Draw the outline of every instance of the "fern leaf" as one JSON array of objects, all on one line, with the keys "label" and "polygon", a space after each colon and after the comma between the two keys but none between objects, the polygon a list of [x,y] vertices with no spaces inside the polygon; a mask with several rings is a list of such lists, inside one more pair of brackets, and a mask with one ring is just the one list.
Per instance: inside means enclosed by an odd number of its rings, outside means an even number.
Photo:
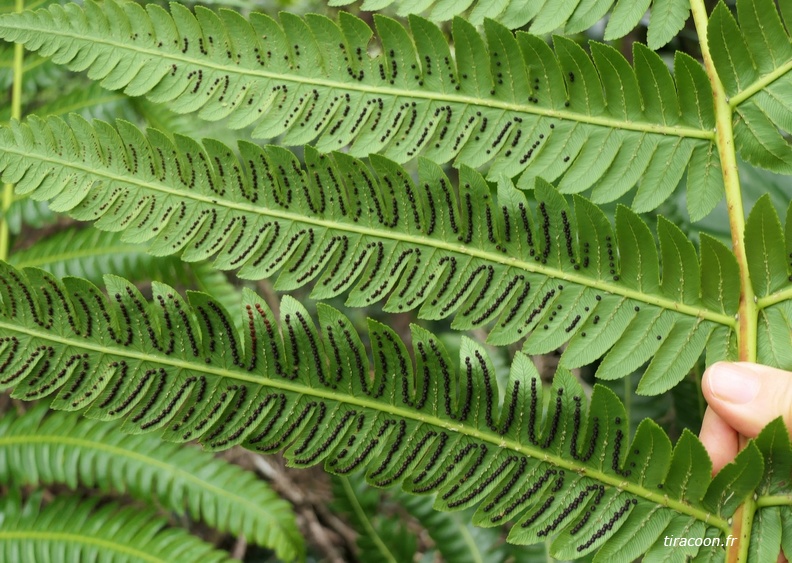
[{"label": "fern leaf", "polygon": [[231,558],[225,553],[215,550],[213,546],[178,528],[166,529],[167,522],[153,511],[136,507],[119,507],[115,502],[98,506],[98,499],[82,500],[67,496],[59,496],[42,508],[34,500],[21,507],[17,496],[11,495],[0,501],[0,513],[4,519],[0,533],[0,553],[6,561],[32,560],[43,561],[99,561],[157,563],[170,563],[174,561],[231,562]]},{"label": "fern leaf", "polygon": [[[725,4],[721,1],[712,13],[708,29],[708,35],[714,63],[727,93],[730,97],[729,104],[734,110],[734,130],[736,145],[743,159],[755,165],[779,173],[792,174],[792,148],[785,136],[792,131],[792,39],[785,28],[775,2],[771,0],[738,0],[737,5],[739,24]],[[784,14],[787,30],[792,26],[792,21],[788,21],[788,14]]]},{"label": "fern leaf", "polygon": [[97,83],[92,82],[86,85],[81,85],[70,92],[59,96],[50,102],[37,107],[35,111],[36,115],[43,117],[54,115],[64,116],[73,113],[79,113],[84,116],[102,119],[125,117],[130,120],[134,115],[128,103],[128,98],[121,93],[106,90]]},{"label": "fern leaf", "polygon": [[[137,123],[142,119],[150,127],[171,133],[176,133],[199,138],[207,133],[207,123],[191,119],[184,115],[176,114],[159,105],[142,98],[135,98],[127,96],[121,92],[105,90],[98,82],[90,82],[86,84],[80,83],[68,93],[59,93],[56,98],[35,108],[35,114],[41,117],[54,116],[65,116],[71,113],[78,113],[86,118],[103,119],[124,119]],[[236,139],[235,133],[226,131],[228,138]],[[213,126],[212,133],[221,133],[222,129]],[[8,123],[9,109],[3,122]]]},{"label": "fern leaf", "polygon": [[[532,354],[550,352],[570,340],[563,362],[574,368],[594,361],[610,351],[601,372],[606,378],[627,375],[654,357],[640,389],[652,395],[672,387],[691,369],[712,335],[731,340],[739,288],[730,280],[712,279],[712,271],[699,269],[699,258],[678,228],[665,222],[659,232],[664,261],[662,286],[655,240],[646,224],[625,206],[618,209],[615,232],[601,210],[584,198],[575,195],[573,205],[542,179],[536,182],[537,209],[533,212],[523,193],[503,179],[496,198],[482,176],[467,167],[461,169],[459,194],[437,165],[422,159],[416,184],[399,165],[376,156],[371,160],[376,176],[364,163],[341,153],[322,156],[308,146],[304,171],[292,153],[280,148],[240,143],[241,159],[215,140],[203,145],[179,136],[174,143],[155,131],[147,137],[130,125],[119,121],[119,131],[98,121],[95,127],[75,117],[70,128],[56,117],[45,121],[34,118],[27,124],[0,131],[0,168],[4,180],[16,184],[17,192],[51,200],[53,207],[81,220],[94,220],[100,229],[123,230],[126,241],[151,240],[151,252],[162,255],[179,253],[188,262],[215,256],[215,266],[222,269],[240,268],[239,276],[256,280],[281,271],[275,288],[290,290],[317,279],[312,296],[323,299],[348,291],[348,305],[368,306],[387,297],[386,311],[405,311],[419,306],[422,318],[437,319],[456,313],[453,327],[468,329],[494,322],[488,341],[502,346],[526,336],[525,351]],[[723,263],[720,273],[736,276],[736,262],[730,252],[713,241],[703,249],[702,261],[711,261],[710,251]],[[723,287],[716,300],[700,292],[701,285]],[[714,354],[713,361],[731,356]]]},{"label": "fern leaf", "polygon": [[792,522],[792,499],[789,494],[789,476],[792,471],[792,447],[789,440],[789,433],[782,419],[777,419],[762,430],[756,440],[756,444],[765,459],[766,469],[765,475],[757,488],[759,510],[755,514],[752,530],[749,557],[753,561],[761,561],[777,559],[779,553],[783,551],[787,558],[792,554],[792,537],[790,533]]},{"label": "fern leaf", "polygon": [[746,223],[745,238],[749,269],[754,290],[758,298],[759,311],[757,343],[758,362],[784,369],[792,369],[792,333],[789,328],[792,324],[792,212],[788,211],[787,216],[786,235],[769,195],[762,196],[752,210]]},{"label": "fern leaf", "polygon": [[[45,269],[58,277],[71,276],[85,277],[93,283],[101,283],[104,274],[108,273],[130,278],[142,272],[154,279],[162,282],[172,271],[173,265],[169,263],[158,268],[160,262],[146,253],[144,245],[122,241],[119,233],[104,232],[91,228],[82,229],[70,228],[44,238],[27,248],[15,253],[10,257],[9,262],[19,268],[33,267]],[[176,276],[174,283],[183,281],[183,276]]]},{"label": "fern leaf", "polygon": [[[26,96],[32,96],[44,89],[56,85],[63,80],[67,70],[43,58],[32,54],[25,58],[23,69],[26,78],[23,84],[23,91]],[[13,81],[13,46],[4,42],[0,47],[0,88],[10,88]],[[7,121],[10,116],[10,110],[5,106],[0,114],[0,119]]]},{"label": "fern leaf", "polygon": [[647,40],[649,47],[656,50],[662,47],[674,38],[683,27],[690,15],[690,7],[689,2],[678,0],[654,0],[652,6],[650,22],[648,28]]},{"label": "fern leaf", "polygon": [[[351,155],[362,156],[375,152],[402,163],[420,154],[441,163],[451,160],[474,167],[490,164],[489,179],[524,173],[521,186],[530,187],[537,176],[561,182],[562,191],[579,192],[593,187],[597,201],[613,201],[639,183],[640,189],[633,206],[638,212],[651,210],[668,197],[687,169],[690,186],[715,184],[722,194],[717,151],[713,151],[712,99],[709,91],[679,91],[658,54],[644,48],[633,69],[619,52],[602,46],[592,47],[609,54],[594,60],[572,40],[556,36],[554,53],[540,36],[512,32],[489,20],[482,34],[460,17],[453,22],[454,55],[438,27],[418,17],[410,17],[411,35],[400,23],[382,16],[375,19],[383,53],[370,57],[371,30],[363,21],[343,12],[338,23],[323,17],[282,14],[280,22],[254,12],[248,22],[235,13],[197,8],[194,15],[176,4],[170,15],[151,3],[145,10],[135,3],[112,1],[52,7],[48,10],[0,17],[0,37],[18,42],[74,70],[84,70],[107,89],[123,89],[128,95],[144,95],[181,113],[197,111],[204,120],[228,118],[231,128],[256,124],[253,137],[272,138],[282,134],[286,144],[296,145],[315,141],[319,151],[338,150],[350,144]],[[680,96],[706,109],[693,119],[678,106]],[[625,116],[622,91],[637,81],[641,89],[628,99],[632,110]],[[702,65],[689,62],[684,71],[707,83]],[[701,207],[695,213],[705,216],[712,208]]]},{"label": "fern leaf", "polygon": [[203,519],[213,528],[238,535],[244,534],[248,541],[273,548],[283,560],[295,560],[304,549],[291,506],[251,473],[197,449],[164,443],[153,435],[123,435],[119,424],[86,419],[71,413],[53,412],[48,415],[46,408],[37,408],[21,417],[6,415],[0,422],[0,479],[4,484],[31,485],[62,483],[74,488],[80,485],[99,488],[104,492],[124,493],[150,504],[153,497],[162,506],[179,514],[187,513],[196,520]]},{"label": "fern leaf", "polygon": [[35,228],[40,228],[46,225],[54,224],[57,220],[56,214],[52,212],[46,202],[36,201],[22,196],[21,198],[15,198],[9,208],[3,215],[3,219],[7,222],[10,232],[17,235],[21,232],[23,226],[26,225]]},{"label": "fern leaf", "polygon": [[128,432],[159,430],[164,437],[180,441],[199,439],[211,450],[239,443],[260,452],[284,451],[291,465],[302,467],[322,462],[333,473],[346,474],[365,465],[368,482],[382,487],[397,483],[412,493],[438,493],[436,506],[447,511],[479,506],[474,522],[487,527],[514,520],[509,541],[529,545],[551,537],[554,557],[575,558],[596,551],[609,537],[608,549],[620,545],[620,560],[631,560],[654,547],[666,527],[682,524],[704,534],[728,534],[728,518],[761,480],[763,460],[753,443],[713,479],[707,454],[699,440],[686,431],[675,447],[652,420],[643,421],[630,445],[625,410],[612,391],[597,385],[589,406],[582,388],[568,371],[561,369],[550,392],[548,413],[542,417],[542,382],[529,357],[519,353],[513,361],[502,410],[493,367],[481,345],[464,338],[457,369],[435,336],[417,327],[411,328],[415,365],[393,330],[370,320],[369,332],[374,362],[371,366],[360,338],[350,321],[329,306],[319,305],[320,332],[299,303],[288,297],[280,304],[282,330],[262,299],[245,291],[248,329],[237,334],[219,305],[204,294],[191,293],[187,304],[167,286],[153,285],[154,299],[147,303],[131,284],[108,275],[108,299],[86,282],[72,277],[60,282],[40,270],[16,271],[4,265],[0,285],[3,303],[0,386],[14,388],[14,397],[30,400],[55,394],[53,408],[86,409],[93,418],[122,419]]},{"label": "fern leaf", "polygon": [[140,281],[157,281],[197,288],[216,298],[236,319],[241,321],[241,301],[238,293],[223,272],[218,271],[205,262],[188,264],[175,257],[155,257],[146,252],[148,245],[123,241],[120,233],[104,232],[92,228],[63,230],[39,241],[26,249],[13,253],[8,262],[18,268],[36,267],[49,271],[58,277],[71,276],[82,277],[93,283],[100,283],[106,273]]},{"label": "fern leaf", "polygon": [[[493,19],[511,29],[521,28],[532,22],[531,31],[538,34],[554,32],[560,28],[568,35],[582,32],[596,24],[612,9],[606,35],[608,40],[621,38],[636,27],[650,6],[650,0],[566,0],[555,2],[532,2],[528,0],[471,0],[450,2],[446,0],[424,0],[416,5],[415,1],[403,0],[382,0],[375,2],[364,0],[359,7],[363,10],[378,10],[393,5],[398,15],[406,17],[416,13],[423,13],[432,20],[440,22],[449,20],[456,16],[462,16],[475,25],[485,24],[485,18]],[[689,4],[684,0],[655,0],[651,9],[651,19],[649,24],[650,46],[654,49],[658,49],[670,41],[683,26],[690,13]],[[328,5],[339,7],[353,4],[356,0],[329,0]]]}]

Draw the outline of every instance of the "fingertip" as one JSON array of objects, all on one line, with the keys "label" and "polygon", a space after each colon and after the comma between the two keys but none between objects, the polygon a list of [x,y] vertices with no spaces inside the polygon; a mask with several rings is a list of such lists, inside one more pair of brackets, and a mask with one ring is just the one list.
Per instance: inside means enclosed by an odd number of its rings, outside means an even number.
[{"label": "fingertip", "polygon": [[700,438],[712,461],[713,467],[713,475],[734,459],[739,451],[739,437],[737,432],[711,408],[706,409],[700,434]]},{"label": "fingertip", "polygon": [[755,437],[769,422],[780,416],[784,417],[788,426],[792,426],[792,373],[783,370],[746,362],[717,362],[706,370],[702,379],[702,392],[709,406],[730,426],[746,437]]}]

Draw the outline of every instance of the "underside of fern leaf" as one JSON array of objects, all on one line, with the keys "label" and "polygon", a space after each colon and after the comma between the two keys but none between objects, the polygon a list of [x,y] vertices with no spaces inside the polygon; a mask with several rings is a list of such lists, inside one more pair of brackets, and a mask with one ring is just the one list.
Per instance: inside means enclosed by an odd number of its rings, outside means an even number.
[{"label": "underside of fern leaf", "polygon": [[185,263],[176,256],[152,256],[148,251],[147,244],[122,241],[122,233],[102,231],[92,228],[82,228],[74,227],[41,239],[29,248],[17,251],[9,257],[9,263],[19,269],[30,267],[41,268],[59,277],[69,276],[82,277],[95,284],[101,283],[105,273],[139,281],[161,281],[177,287],[195,287],[219,300],[226,310],[241,319],[240,295],[224,274],[205,262]]},{"label": "underside of fern leaf", "polygon": [[[415,13],[423,13],[433,21],[445,21],[457,16],[462,16],[475,25],[480,25],[488,18],[494,19],[510,29],[520,28],[531,22],[531,33],[542,34],[554,32],[560,28],[568,35],[583,32],[599,22],[612,9],[605,32],[605,38],[611,40],[621,38],[636,27],[649,9],[651,14],[648,29],[648,42],[650,47],[655,50],[663,46],[681,30],[690,14],[690,8],[687,0],[573,0],[542,1],[520,0],[459,0],[452,2],[440,0],[423,0],[417,3],[406,0],[363,0],[359,7],[363,10],[378,10],[393,5],[399,15],[406,16]],[[356,0],[329,0],[328,6],[345,6],[351,4]]]},{"label": "underside of fern leaf", "polygon": [[[246,331],[237,334],[222,308],[205,294],[191,293],[186,303],[168,287],[155,283],[153,300],[148,303],[130,283],[107,276],[108,297],[82,279],[67,278],[61,282],[40,270],[17,271],[3,264],[0,279],[3,311],[0,321],[0,387],[14,387],[13,396],[28,400],[53,396],[51,407],[69,410],[85,409],[93,418],[122,419],[129,432],[155,431],[176,442],[197,439],[212,450],[238,444],[263,453],[284,450],[291,465],[302,467],[322,462],[328,471],[343,475],[365,466],[368,482],[382,487],[398,483],[412,493],[437,493],[436,508],[450,510],[479,506],[473,521],[484,527],[514,521],[509,537],[512,543],[530,544],[552,537],[552,553],[559,558],[572,558],[595,552],[608,541],[597,557],[628,561],[648,551],[663,550],[661,535],[722,536],[730,533],[729,516],[762,479],[763,456],[753,443],[713,479],[707,451],[691,433],[685,432],[675,447],[652,420],[641,422],[630,444],[626,412],[614,393],[597,385],[589,405],[580,383],[562,368],[548,392],[528,357],[518,353],[512,365],[501,409],[494,369],[482,347],[465,338],[458,363],[452,361],[437,338],[423,329],[412,327],[414,362],[393,330],[369,320],[373,365],[350,321],[329,306],[320,305],[318,330],[303,307],[290,297],[282,300],[280,325],[261,298],[245,291]],[[547,412],[543,414],[543,393],[549,393]]]},{"label": "underside of fern leaf", "polygon": [[[746,218],[742,160],[772,172],[792,175],[792,0],[327,0],[331,7],[356,3],[364,10],[389,9],[405,18],[248,13],[112,0],[18,2],[0,7],[0,40],[18,43],[0,46],[0,84],[13,88],[7,110],[0,108],[0,390],[66,411],[45,416],[45,405],[27,416],[0,419],[0,478],[18,484],[79,483],[150,500],[273,548],[281,558],[301,557],[301,545],[288,507],[246,480],[194,448],[152,443],[198,441],[212,451],[239,445],[261,453],[281,452],[295,468],[319,464],[345,480],[358,471],[372,487],[399,486],[425,517],[430,507],[455,512],[432,525],[447,538],[460,537],[448,524],[471,521],[560,559],[721,561],[725,537],[737,537],[728,561],[773,561],[780,551],[792,556],[791,441],[782,419],[770,424],[715,476],[703,444],[686,430],[675,445],[651,418],[632,424],[638,405],[624,406],[609,387],[596,385],[591,393],[569,370],[592,365],[599,379],[638,378],[637,393],[667,392],[702,364],[739,359],[792,370],[792,207],[761,196]],[[63,497],[39,510],[36,496],[24,506],[14,488],[0,507],[0,560],[69,558],[161,561],[222,559],[212,546],[170,530],[151,512]],[[341,312],[319,303],[316,323],[301,303],[287,296],[274,314],[253,291],[235,292],[223,270],[253,281],[276,277],[275,290],[309,289],[318,301],[345,296],[347,305],[414,313],[499,346],[519,343],[508,374],[487,356],[483,345],[462,337],[457,360],[442,346],[445,338],[413,325],[406,336],[370,319],[365,333]],[[696,223],[725,197],[733,252],[707,234],[696,237],[662,216],[649,225],[637,213],[657,210],[686,180],[688,216]],[[75,225],[16,254],[9,216],[49,218],[47,208],[96,225],[80,232]],[[182,298],[177,277],[139,289],[141,264],[179,265],[236,300],[194,292]],[[409,559],[416,548],[405,540],[390,554],[370,521],[360,521],[383,560]],[[543,383],[528,355],[562,353],[553,383]],[[718,538],[720,544],[668,551],[667,537]],[[241,131],[297,150],[237,141]],[[619,49],[589,39],[603,32],[605,41],[629,36]],[[111,115],[112,124],[62,114]],[[657,50],[670,42],[694,56]],[[464,544],[445,539],[448,559]],[[123,118],[153,127],[146,134]],[[120,276],[97,277],[115,265]],[[50,272],[18,266],[38,263]],[[634,387],[625,379],[625,402]]]},{"label": "underside of fern leaf", "polygon": [[792,445],[789,438],[789,432],[782,419],[777,419],[762,430],[755,442],[765,459],[765,474],[756,489],[756,494],[763,499],[763,508],[757,512],[752,529],[749,557],[749,561],[771,561],[778,558],[778,553],[783,553],[788,560],[792,559],[792,538],[788,532],[792,524],[792,505],[788,502],[790,490],[790,475],[792,475]]},{"label": "underside of fern leaf", "polygon": [[737,5],[739,25],[726,5],[721,1],[713,12],[708,27],[708,34],[715,66],[729,98],[728,104],[733,110],[733,122],[736,148],[743,158],[754,165],[785,174],[792,174],[792,147],[788,141],[792,126],[792,41],[787,30],[792,31],[792,11],[788,9],[789,1],[779,2],[781,16],[774,0],[738,0]]},{"label": "underside of fern leaf", "polygon": [[745,242],[748,253],[748,266],[758,306],[757,339],[757,358],[760,363],[776,366],[788,370],[792,370],[792,203],[787,211],[786,224],[784,228],[769,197],[765,194],[757,203],[751,211],[746,224]]},{"label": "underside of fern leaf", "polygon": [[215,529],[245,536],[247,540],[273,549],[281,560],[294,561],[305,550],[290,505],[251,473],[200,450],[163,442],[154,434],[124,435],[117,423],[88,419],[72,413],[49,412],[43,404],[22,416],[6,415],[0,420],[0,481],[5,485],[41,485],[64,484],[70,487],[98,487],[104,492],[125,493],[139,501],[150,502],[155,498],[159,505],[178,514],[188,513],[194,520],[202,519]]},{"label": "underside of fern leaf", "polygon": [[670,195],[687,172],[689,208],[694,219],[706,215],[723,196],[718,152],[715,148],[713,103],[703,67],[682,53],[675,58],[675,80],[658,54],[636,43],[633,68],[616,49],[592,42],[590,55],[572,40],[557,36],[552,50],[542,37],[512,32],[488,19],[481,34],[463,18],[453,20],[453,51],[440,29],[419,17],[410,17],[410,32],[393,19],[376,18],[380,54],[371,56],[373,31],[361,20],[343,12],[337,23],[324,17],[282,14],[280,22],[254,12],[248,21],[233,11],[197,8],[194,14],[174,3],[169,14],[157,6],[112,0],[100,3],[53,5],[47,10],[0,16],[0,37],[17,42],[75,70],[84,70],[107,89],[123,89],[128,95],[144,95],[179,112],[197,111],[204,120],[227,118],[231,128],[256,124],[253,137],[272,138],[282,134],[284,143],[295,145],[315,141],[319,151],[337,150],[349,145],[352,155],[364,156],[375,151],[400,163],[420,154],[440,163],[452,160],[473,167],[488,166],[489,179],[519,176],[519,186],[531,189],[537,177],[557,182],[562,192],[577,193],[590,189],[595,202],[614,201],[639,184],[632,206],[639,212],[654,209]]},{"label": "underside of fern leaf", "polygon": [[215,256],[215,267],[238,270],[241,277],[259,279],[280,272],[276,288],[289,290],[315,281],[312,296],[323,299],[348,291],[347,305],[368,306],[387,297],[386,311],[402,311],[420,307],[420,317],[437,320],[455,313],[454,328],[467,329],[490,324],[489,343],[508,344],[526,336],[525,353],[547,353],[570,341],[563,360],[567,367],[578,367],[606,355],[599,374],[609,379],[627,375],[654,357],[639,391],[652,395],[667,390],[684,377],[706,347],[709,362],[734,358],[735,319],[739,290],[736,261],[730,251],[712,238],[703,237],[700,259],[682,231],[662,218],[658,225],[660,252],[648,226],[628,208],[619,207],[614,228],[600,209],[581,196],[574,196],[572,205],[548,183],[538,179],[533,204],[505,178],[494,188],[471,168],[462,168],[457,189],[436,164],[422,159],[417,183],[399,165],[380,157],[371,157],[372,167],[343,153],[323,155],[306,146],[306,168],[286,149],[239,143],[240,159],[228,147],[208,139],[203,146],[181,136],[174,142],[154,130],[146,137],[130,124],[118,122],[118,131],[100,121],[92,125],[74,116],[70,126],[56,117],[0,130],[0,170],[5,181],[16,184],[16,192],[51,201],[51,207],[82,220],[95,220],[98,228],[123,232],[128,241],[152,240],[151,251],[159,255],[179,253],[188,262]]}]

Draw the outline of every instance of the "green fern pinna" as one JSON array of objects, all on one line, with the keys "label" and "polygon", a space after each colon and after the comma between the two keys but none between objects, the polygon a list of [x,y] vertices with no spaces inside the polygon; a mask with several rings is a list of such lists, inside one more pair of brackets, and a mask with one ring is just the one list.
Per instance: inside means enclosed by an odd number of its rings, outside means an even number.
[{"label": "green fern pinna", "polygon": [[[0,278],[0,387],[19,400],[45,400],[51,409],[85,413],[57,429],[66,440],[80,428],[105,437],[102,420],[129,434],[175,442],[197,441],[212,452],[239,445],[259,453],[283,452],[291,467],[321,466],[337,476],[363,470],[367,483],[434,497],[434,510],[467,512],[477,527],[508,526],[508,542],[523,546],[542,543],[553,558],[626,561],[774,561],[780,551],[792,557],[792,443],[781,420],[768,426],[716,475],[702,443],[686,428],[674,443],[653,419],[632,423],[632,374],[638,372],[638,395],[673,395],[707,364],[740,359],[792,370],[792,216],[788,186],[756,200],[746,217],[740,171],[759,167],[780,175],[792,175],[792,1],[746,0],[707,6],[703,0],[567,0],[365,1],[325,16],[150,4],[117,0],[53,3],[27,11],[21,1],[0,16],[0,37],[10,42],[11,119],[0,130],[0,169],[4,183]],[[15,498],[8,502],[9,531],[0,530],[0,550],[45,549],[46,533],[68,535],[77,524],[107,526],[126,511],[57,499],[76,516],[62,529],[51,524],[53,504],[30,516]],[[286,559],[302,557],[294,527],[265,522],[247,493],[224,498],[222,511],[250,511],[222,529],[250,534]],[[14,222],[48,221],[38,203],[95,229],[13,251]],[[23,88],[23,73],[47,82],[40,68],[70,81],[93,80],[89,89],[54,100]],[[0,419],[0,476],[25,473],[12,454],[15,433],[42,423],[21,421]],[[405,331],[349,319],[357,306],[422,320]],[[729,220],[727,241],[711,232],[687,233],[665,216],[676,212],[705,225],[709,215]],[[132,270],[118,258],[126,252],[164,272],[141,293]],[[275,311],[255,291],[235,288],[273,277],[274,289],[313,299],[282,298]],[[530,357],[563,350],[552,384],[544,383]],[[580,41],[583,32],[611,41],[640,33],[648,9],[647,43]],[[205,292],[177,292],[179,268],[192,272]],[[595,365],[598,382],[590,391],[576,370]],[[106,474],[64,475],[68,482],[105,483]],[[34,466],[53,483],[51,461],[39,451]],[[512,350],[510,368],[499,369],[497,346]],[[210,549],[186,537],[166,549]],[[87,544],[70,553],[88,558],[100,544]],[[700,539],[669,550],[667,537]],[[608,380],[626,380],[622,402]],[[398,560],[380,542],[372,541],[385,560]],[[120,559],[133,560],[139,551],[118,549]],[[467,332],[455,346],[448,330]],[[524,558],[544,557],[526,546]],[[235,287],[220,272],[234,272]]]}]

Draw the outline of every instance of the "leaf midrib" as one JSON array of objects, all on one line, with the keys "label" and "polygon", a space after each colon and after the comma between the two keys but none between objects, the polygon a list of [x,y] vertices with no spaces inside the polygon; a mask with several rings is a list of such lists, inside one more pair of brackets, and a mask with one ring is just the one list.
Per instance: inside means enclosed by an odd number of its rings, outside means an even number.
[{"label": "leaf midrib", "polygon": [[792,299],[792,286],[774,292],[757,299],[757,308],[761,310],[781,302]]},{"label": "leaf midrib", "polygon": [[100,246],[102,245],[71,251],[62,251],[52,254],[27,257],[23,256],[21,260],[13,260],[14,256],[10,257],[9,262],[19,269],[30,267],[39,267],[47,265],[51,265],[61,262],[68,262],[77,259],[94,257],[97,258],[108,255],[114,255],[125,254],[123,255],[136,254],[147,255],[143,246],[134,244],[120,244],[122,245]]},{"label": "leaf midrib", "polygon": [[756,81],[730,98],[728,98],[728,104],[733,109],[764,89],[783,76],[792,70],[792,59],[770,72],[766,74]]},{"label": "leaf midrib", "polygon": [[176,466],[137,452],[100,442],[63,435],[36,433],[37,434],[7,437],[0,437],[0,447],[17,444],[26,445],[33,443],[43,444],[52,443],[58,445],[64,444],[98,450],[106,452],[114,457],[126,457],[146,465],[150,465],[177,476],[184,481],[192,481],[198,488],[210,490],[218,497],[223,497],[234,503],[248,506],[251,512],[260,513],[265,520],[274,521],[272,525],[281,528],[276,519],[272,518],[271,508],[265,510],[245,497],[232,494],[208,481],[200,479],[194,474],[186,471]]},{"label": "leaf midrib", "polygon": [[343,231],[381,239],[388,239],[419,246],[434,248],[482,259],[489,262],[517,268],[541,275],[628,298],[665,309],[735,328],[737,323],[734,317],[708,309],[692,306],[659,296],[647,294],[621,286],[613,285],[601,280],[595,280],[579,275],[498,254],[461,245],[457,245],[422,236],[410,235],[395,230],[368,228],[330,220],[312,218],[301,214],[269,209],[254,205],[236,202],[217,196],[205,196],[192,192],[184,192],[163,185],[144,181],[134,177],[121,176],[102,169],[98,170],[69,161],[42,155],[36,155],[13,148],[3,148],[5,152],[73,169],[112,181],[136,185],[142,188],[160,192],[183,199],[190,199],[212,206],[220,206],[250,214],[274,217],[288,221],[313,225],[335,231]]},{"label": "leaf midrib", "polygon": [[[427,92],[382,86],[366,86],[322,78],[306,77],[260,70],[246,69],[239,66],[227,67],[209,60],[200,59],[160,50],[144,48],[102,38],[91,37],[91,42],[160,59],[200,66],[228,74],[274,79],[287,82],[386,96],[396,98],[401,97],[425,99],[433,101],[464,104],[506,110],[547,117],[573,121],[610,128],[701,139],[712,141],[716,138],[714,131],[681,126],[670,126],[583,115],[578,113],[507,102],[439,92]],[[14,29],[31,32],[45,33],[78,41],[87,41],[86,36],[40,26],[20,26],[6,25],[6,29]]]},{"label": "leaf midrib", "polygon": [[583,466],[535,447],[530,446],[462,424],[457,424],[439,417],[416,412],[393,405],[388,405],[362,397],[339,393],[315,387],[240,373],[226,369],[210,367],[203,363],[193,363],[155,354],[149,354],[104,346],[80,340],[57,336],[51,333],[23,327],[0,320],[0,328],[56,343],[108,355],[124,357],[141,362],[158,363],[176,368],[223,378],[242,381],[265,387],[273,388],[304,396],[308,396],[384,413],[395,417],[445,429],[500,448],[506,448],[538,461],[543,461],[630,493],[654,503],[664,506],[713,526],[728,534],[730,527],[726,520],[704,510],[695,508],[681,501],[670,499],[666,495],[650,491],[639,485],[606,474],[599,470]]}]

